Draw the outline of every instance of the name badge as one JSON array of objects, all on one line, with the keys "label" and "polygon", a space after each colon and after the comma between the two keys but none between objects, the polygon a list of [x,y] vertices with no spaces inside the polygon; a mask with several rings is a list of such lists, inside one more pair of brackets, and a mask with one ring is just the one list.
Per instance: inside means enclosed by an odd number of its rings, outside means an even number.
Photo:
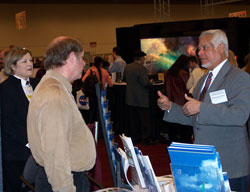
[{"label": "name badge", "polygon": [[33,92],[33,89],[31,85],[27,85],[26,88],[27,94],[27,98],[30,100],[32,96]]},{"label": "name badge", "polygon": [[225,90],[226,89],[221,89],[223,90],[220,90],[208,93],[210,94],[210,97],[213,104],[217,104],[221,103],[226,102],[228,101],[227,96]]}]

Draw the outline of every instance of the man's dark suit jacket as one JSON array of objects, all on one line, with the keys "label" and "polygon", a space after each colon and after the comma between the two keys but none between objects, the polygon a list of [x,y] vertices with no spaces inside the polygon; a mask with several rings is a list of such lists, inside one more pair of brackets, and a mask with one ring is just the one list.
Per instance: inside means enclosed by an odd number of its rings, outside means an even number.
[{"label": "man's dark suit jacket", "polygon": [[[3,160],[27,160],[30,154],[30,150],[25,146],[28,143],[27,136],[26,120],[28,109],[29,102],[24,92],[21,84],[21,80],[11,75],[10,74],[9,78],[4,81],[0,86],[1,117],[2,145]],[[36,79],[30,78],[30,83],[34,90],[39,81]]]},{"label": "man's dark suit jacket", "polygon": [[147,73],[147,70],[143,65],[136,61],[132,63],[127,65],[124,70],[125,80],[127,82],[126,91],[126,104],[131,105],[129,106],[145,107],[149,107],[149,89],[147,86],[149,85],[149,81]]}]

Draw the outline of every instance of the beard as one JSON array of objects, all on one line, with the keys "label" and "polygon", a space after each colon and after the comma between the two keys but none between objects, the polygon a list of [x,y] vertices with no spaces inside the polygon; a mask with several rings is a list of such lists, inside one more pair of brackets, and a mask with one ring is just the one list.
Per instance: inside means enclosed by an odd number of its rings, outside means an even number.
[{"label": "beard", "polygon": [[211,62],[209,62],[205,64],[200,65],[203,67],[207,69],[211,66]]}]

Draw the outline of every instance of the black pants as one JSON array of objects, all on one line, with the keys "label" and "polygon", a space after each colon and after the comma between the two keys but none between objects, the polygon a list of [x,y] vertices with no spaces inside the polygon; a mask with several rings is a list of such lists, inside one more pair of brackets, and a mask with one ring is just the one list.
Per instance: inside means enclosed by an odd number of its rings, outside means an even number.
[{"label": "black pants", "polygon": [[191,126],[183,125],[175,123],[172,123],[168,122],[168,133],[170,142],[179,142],[188,143],[192,143],[193,127]]},{"label": "black pants", "polygon": [[127,111],[128,117],[128,126],[127,128],[129,136],[135,141],[139,141],[141,140],[143,141],[152,139],[151,138],[151,132],[152,134],[151,125],[151,120],[149,108],[148,108],[133,106],[128,105],[127,109],[129,110]]},{"label": "black pants", "polygon": [[90,124],[95,122],[96,120],[97,122],[98,117],[97,119],[98,111],[98,104],[97,97],[95,96],[89,96],[89,109],[90,107],[89,112],[89,119],[87,123]]},{"label": "black pants", "polygon": [[[43,167],[40,167],[40,169],[36,177],[35,184],[35,192],[53,192],[52,188],[49,182],[45,171]],[[73,172],[72,170],[74,184],[76,188],[76,192],[89,192],[90,190],[90,186],[89,181],[87,176],[87,172]]]},{"label": "black pants", "polygon": [[249,190],[249,181],[250,177],[248,176],[244,176],[244,177],[229,179],[230,187],[232,191],[243,192],[248,192]]},{"label": "black pants", "polygon": [[11,160],[9,161],[3,161],[3,182],[4,190],[7,192],[18,192],[22,191],[22,190],[21,186],[22,182],[20,178],[23,174],[24,167],[26,162],[26,160]]}]

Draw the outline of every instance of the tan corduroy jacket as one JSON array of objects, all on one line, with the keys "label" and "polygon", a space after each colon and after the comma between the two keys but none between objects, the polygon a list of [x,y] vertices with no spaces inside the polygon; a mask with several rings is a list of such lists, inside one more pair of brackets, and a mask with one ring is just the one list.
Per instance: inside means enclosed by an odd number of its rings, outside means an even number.
[{"label": "tan corduroy jacket", "polygon": [[69,81],[56,71],[50,70],[49,69],[36,88],[30,102],[28,115],[27,119],[28,139],[31,151],[34,158],[38,164],[45,168],[49,183],[52,185],[53,191],[64,192],[74,192],[75,188],[71,171],[75,171],[77,172],[89,170],[94,166],[96,157],[96,152],[94,140],[92,134],[83,119],[78,109],[74,99],[71,93],[72,87]]}]

